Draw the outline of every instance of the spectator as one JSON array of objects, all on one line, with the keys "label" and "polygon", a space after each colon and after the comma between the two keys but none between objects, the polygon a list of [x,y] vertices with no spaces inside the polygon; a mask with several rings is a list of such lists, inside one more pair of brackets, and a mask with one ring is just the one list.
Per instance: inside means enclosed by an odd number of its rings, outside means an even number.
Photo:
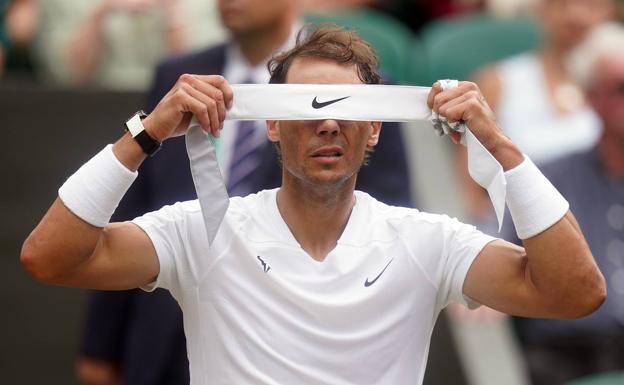
[{"label": "spectator", "polygon": [[[614,0],[542,0],[539,4],[538,11],[544,31],[543,47],[540,51],[517,55],[484,69],[476,75],[476,80],[488,102],[497,115],[500,126],[504,128],[506,133],[535,163],[540,164],[574,151],[591,147],[600,136],[600,124],[594,113],[584,100],[582,92],[566,71],[564,63],[566,56],[594,26],[612,17],[614,9]],[[465,175],[462,179],[465,186],[468,214],[477,221],[487,221],[492,212],[485,192],[467,177],[465,150],[459,149],[459,171]]]},{"label": "spectator", "polygon": [[564,63],[566,56],[594,26],[613,16],[613,0],[543,0],[540,5],[539,12],[545,33],[543,49],[539,52],[528,53],[512,57],[482,71],[477,77],[477,81],[481,86],[489,104],[496,110],[499,122],[505,129],[508,136],[513,140],[537,163],[542,163],[575,150],[587,149],[595,143],[599,135],[599,123],[584,101],[582,93],[565,69]]},{"label": "spectator", "polygon": [[[138,290],[120,292],[95,292],[89,305],[85,337],[79,367],[80,373],[105,373],[108,378],[123,377],[124,382],[135,385],[148,384],[176,384],[189,383],[181,311],[168,292],[162,290],[148,294]],[[294,46],[295,35],[300,26],[298,0],[250,0],[237,2],[220,0],[219,10],[223,24],[233,37],[231,41],[194,53],[166,60],[157,68],[155,80],[147,97],[147,109],[151,110],[183,73],[222,74],[232,83],[266,83],[270,79],[266,63],[273,53]],[[195,191],[191,176],[183,138],[168,140],[167,149],[143,165],[139,178],[116,212],[116,219],[130,219],[144,212],[156,209],[166,204],[195,198]],[[377,146],[370,165],[362,169],[358,177],[358,188],[386,202],[411,206],[410,192],[405,182],[409,177],[401,133],[397,124],[384,122],[384,135]],[[239,195],[280,185],[281,173],[273,146],[266,140],[266,128],[263,122],[255,125],[251,139],[256,145],[254,165],[235,187],[232,181],[233,167],[243,145],[237,133],[244,130],[241,124],[226,122],[221,134],[218,154],[223,173],[228,180],[231,195]],[[177,174],[176,183],[162,183],[163,175]],[[172,371],[182,376],[173,381],[166,377]],[[154,368],[146,372],[145,367]]]},{"label": "spectator", "polygon": [[[121,90],[143,90],[149,83],[154,66],[166,56],[181,54],[199,41],[213,43],[222,39],[223,33],[213,11],[215,1],[191,0],[180,1],[172,0],[113,0],[91,1],[46,0],[41,2],[42,14],[35,52],[39,71],[45,80],[63,85],[104,87]],[[198,30],[198,24],[204,27]]]},{"label": "spectator", "polygon": [[[573,51],[570,61],[571,76],[583,86],[588,103],[595,109],[602,125],[603,131],[596,145],[591,149],[571,154],[543,165],[542,171],[569,202],[571,207],[601,270],[606,278],[609,294],[606,301],[598,311],[589,317],[572,321],[537,319],[517,319],[517,325],[534,385],[559,385],[578,377],[606,371],[624,370],[624,26],[617,24],[606,24],[595,29],[584,42]],[[517,241],[512,223],[508,222],[504,229],[505,238]]]},{"label": "spectator", "polygon": [[38,2],[33,0],[0,0],[0,76],[2,76],[3,70],[15,72],[32,72],[30,56],[30,48],[37,28],[39,17],[39,13]]}]

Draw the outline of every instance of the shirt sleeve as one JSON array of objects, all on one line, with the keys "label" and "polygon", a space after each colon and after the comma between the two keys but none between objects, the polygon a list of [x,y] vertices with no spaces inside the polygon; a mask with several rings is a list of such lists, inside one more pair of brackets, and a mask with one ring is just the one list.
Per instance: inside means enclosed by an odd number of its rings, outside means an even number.
[{"label": "shirt sleeve", "polygon": [[[149,237],[156,251],[160,267],[158,275],[155,281],[140,288],[146,291],[152,291],[157,288],[163,288],[171,291],[174,295],[181,290],[183,286],[195,283],[199,274],[197,264],[194,260],[195,250],[203,247],[207,250],[207,240],[197,229],[203,229],[203,225],[197,223],[198,217],[201,221],[201,212],[196,200],[172,205],[136,218],[132,222],[143,230]],[[204,246],[201,239],[206,239]]]},{"label": "shirt sleeve", "polygon": [[455,219],[448,219],[448,221],[444,226],[443,232],[444,236],[443,240],[444,244],[440,270],[441,273],[438,278],[439,285],[438,300],[438,305],[440,309],[447,306],[451,302],[456,302],[461,303],[470,308],[477,308],[480,304],[463,295],[463,286],[468,272],[473,262],[486,245],[498,238],[487,235],[478,230],[473,226],[462,223]]}]

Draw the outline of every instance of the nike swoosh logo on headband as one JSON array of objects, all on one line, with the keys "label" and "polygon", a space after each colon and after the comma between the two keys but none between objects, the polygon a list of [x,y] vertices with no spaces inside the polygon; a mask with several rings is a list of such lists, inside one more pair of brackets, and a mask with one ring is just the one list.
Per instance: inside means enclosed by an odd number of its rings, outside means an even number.
[{"label": "nike swoosh logo on headband", "polygon": [[316,96],[312,102],[312,107],[315,109],[319,109],[327,106],[332,104],[350,97],[351,96],[348,96],[344,97],[327,101],[323,102],[318,102]]}]

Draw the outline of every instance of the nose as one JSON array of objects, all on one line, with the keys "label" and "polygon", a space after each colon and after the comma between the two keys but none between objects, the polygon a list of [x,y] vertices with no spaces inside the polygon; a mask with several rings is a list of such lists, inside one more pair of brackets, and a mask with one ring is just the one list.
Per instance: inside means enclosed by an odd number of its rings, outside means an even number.
[{"label": "nose", "polygon": [[335,120],[331,119],[324,119],[326,120],[321,120],[317,126],[316,131],[317,136],[337,136],[340,132],[340,127],[339,123]]}]

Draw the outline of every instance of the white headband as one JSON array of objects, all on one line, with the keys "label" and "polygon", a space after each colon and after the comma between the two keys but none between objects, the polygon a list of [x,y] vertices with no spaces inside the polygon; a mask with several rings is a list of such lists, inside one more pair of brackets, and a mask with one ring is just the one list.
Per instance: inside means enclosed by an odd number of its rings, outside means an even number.
[{"label": "white headband", "polygon": [[427,119],[432,114],[427,105],[427,96],[430,88],[424,87],[377,85],[333,84],[329,85],[307,84],[240,84],[231,86],[234,95],[232,108],[227,112],[226,120],[318,120],[327,119],[373,121],[394,121],[403,122]]},{"label": "white headband", "polygon": [[[234,95],[232,107],[226,116],[226,120],[317,120],[328,119],[374,121],[431,121],[438,132],[448,133],[452,130],[462,132],[462,143],[467,146],[469,174],[478,184],[487,189],[498,219],[500,231],[504,214],[506,183],[502,167],[463,124],[448,124],[444,118],[432,113],[427,106],[427,97],[431,88],[407,86],[336,84],[240,84],[231,86]],[[213,240],[228,205],[228,198],[223,179],[219,170],[213,144],[197,122],[193,119],[186,138],[187,147],[194,181],[208,234],[209,242]],[[457,87],[457,81],[440,81],[444,89]],[[217,202],[215,196],[223,198]]]}]

